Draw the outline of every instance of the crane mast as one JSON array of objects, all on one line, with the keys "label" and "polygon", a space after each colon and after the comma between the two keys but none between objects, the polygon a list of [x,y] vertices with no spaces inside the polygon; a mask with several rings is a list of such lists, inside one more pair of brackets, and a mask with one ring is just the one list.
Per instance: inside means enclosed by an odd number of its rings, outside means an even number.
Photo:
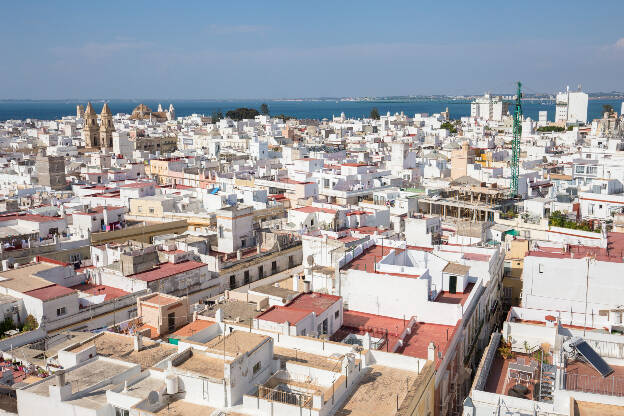
[{"label": "crane mast", "polygon": [[522,84],[518,81],[517,86],[517,92],[513,120],[512,156],[511,165],[511,196],[515,198],[518,194],[519,167],[520,149],[520,140],[522,132],[522,113],[521,96],[522,98],[521,88]]}]

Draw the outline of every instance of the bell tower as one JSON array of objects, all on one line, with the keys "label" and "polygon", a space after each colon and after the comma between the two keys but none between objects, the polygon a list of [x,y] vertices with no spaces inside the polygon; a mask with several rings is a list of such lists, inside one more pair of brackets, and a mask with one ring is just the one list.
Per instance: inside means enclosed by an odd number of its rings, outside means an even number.
[{"label": "bell tower", "polygon": [[113,146],[112,139],[112,134],[115,130],[111,111],[107,103],[105,103],[102,110],[100,120],[101,118],[100,133],[99,131],[100,141],[100,146],[102,150],[107,150],[111,151]]},{"label": "bell tower", "polygon": [[85,142],[85,147],[90,148],[99,147],[99,140],[97,116],[90,102],[88,102],[87,107],[84,114],[84,121],[82,133],[83,138]]}]

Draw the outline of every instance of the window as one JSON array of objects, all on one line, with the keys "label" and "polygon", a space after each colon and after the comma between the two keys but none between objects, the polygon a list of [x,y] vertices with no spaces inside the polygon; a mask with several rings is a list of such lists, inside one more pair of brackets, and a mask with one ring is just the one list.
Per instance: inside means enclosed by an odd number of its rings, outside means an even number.
[{"label": "window", "polygon": [[276,273],[277,269],[277,265],[276,261],[273,261],[272,263],[271,270],[272,268],[272,273]]},{"label": "window", "polygon": [[116,407],[115,408],[115,416],[129,416],[129,410]]},{"label": "window", "polygon": [[62,308],[57,308],[56,314],[58,315],[56,316],[61,316],[66,314],[66,307],[60,307]]},{"label": "window", "polygon": [[255,375],[260,371],[261,367],[261,362],[257,362],[253,367],[253,375]]},{"label": "window", "polygon": [[249,270],[246,270],[244,273],[244,284],[249,284],[250,280],[250,275]]},{"label": "window", "polygon": [[149,209],[149,213],[151,214],[155,214],[153,213],[155,212],[153,207],[150,207]]},{"label": "window", "polygon": [[305,327],[301,332],[301,336],[306,336],[307,331],[306,331]]},{"label": "window", "polygon": [[224,236],[224,231],[223,226],[219,226],[218,233],[219,231],[219,238],[223,238]]},{"label": "window", "polygon": [[232,289],[236,288],[236,282],[235,275],[231,275],[229,279],[230,283],[230,289]]},{"label": "window", "polygon": [[335,317],[335,319],[339,319],[340,315],[340,311],[338,310],[337,310],[334,315]]}]

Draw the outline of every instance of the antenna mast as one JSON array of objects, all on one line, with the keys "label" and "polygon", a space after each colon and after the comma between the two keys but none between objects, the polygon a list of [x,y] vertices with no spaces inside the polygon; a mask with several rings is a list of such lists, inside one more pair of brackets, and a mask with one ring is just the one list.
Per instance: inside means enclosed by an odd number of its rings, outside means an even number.
[{"label": "antenna mast", "polygon": [[521,99],[522,95],[521,90],[522,82],[517,82],[517,92],[514,112],[513,121],[512,157],[511,166],[511,197],[518,197],[519,164],[520,150],[520,141],[522,130],[522,112]]}]

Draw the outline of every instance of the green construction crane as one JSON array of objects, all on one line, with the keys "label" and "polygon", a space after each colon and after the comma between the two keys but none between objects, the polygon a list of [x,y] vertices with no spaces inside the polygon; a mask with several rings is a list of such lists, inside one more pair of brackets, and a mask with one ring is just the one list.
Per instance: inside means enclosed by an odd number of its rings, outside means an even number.
[{"label": "green construction crane", "polygon": [[511,196],[515,198],[518,194],[519,167],[520,149],[520,141],[522,130],[522,110],[521,99],[522,95],[521,90],[522,82],[517,82],[517,93],[514,112],[513,121],[512,157],[511,164]]}]

